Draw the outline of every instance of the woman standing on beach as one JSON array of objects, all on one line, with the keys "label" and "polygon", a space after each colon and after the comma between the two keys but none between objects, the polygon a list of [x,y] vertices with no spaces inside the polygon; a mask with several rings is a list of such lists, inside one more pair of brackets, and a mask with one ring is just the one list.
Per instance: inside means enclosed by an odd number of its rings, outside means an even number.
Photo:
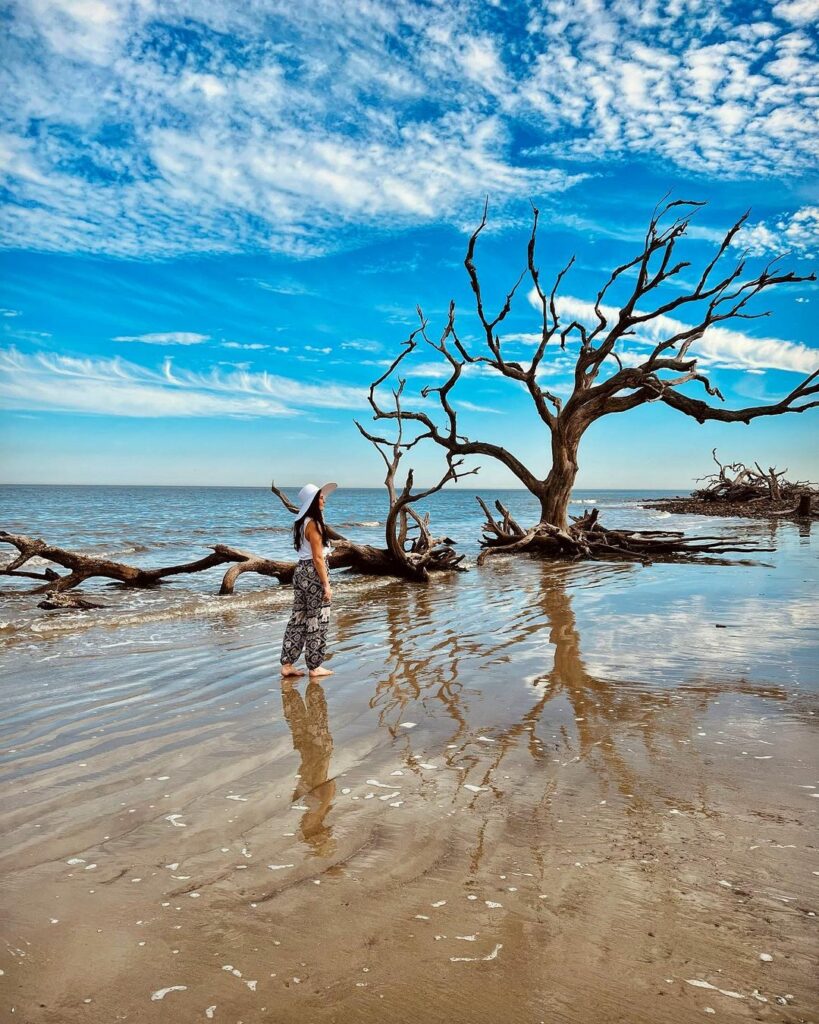
[{"label": "woman standing on beach", "polygon": [[305,485],[298,494],[299,505],[293,529],[293,542],[299,558],[293,579],[294,598],[293,609],[284,634],[281,656],[281,672],[283,676],[299,676],[304,674],[294,666],[304,648],[310,678],[331,675],[333,671],[323,667],[332,595],[326,558],[329,551],[328,532],[323,515],[326,496],[338,488],[336,483],[328,483],[319,488],[312,484]]}]

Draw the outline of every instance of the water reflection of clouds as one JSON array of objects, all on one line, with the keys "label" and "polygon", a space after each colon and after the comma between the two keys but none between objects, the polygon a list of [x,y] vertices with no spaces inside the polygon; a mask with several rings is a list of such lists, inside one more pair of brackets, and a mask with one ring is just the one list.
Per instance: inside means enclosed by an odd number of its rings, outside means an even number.
[{"label": "water reflection of clouds", "polygon": [[[695,595],[655,611],[623,612],[610,609],[602,616],[598,614],[587,624],[578,624],[584,635],[584,650],[587,667],[592,673],[624,676],[633,682],[656,680],[659,675],[670,682],[683,682],[701,673],[718,671],[722,675],[748,674],[772,676],[775,681],[783,674],[810,681],[817,641],[815,604],[804,598],[770,600],[757,597],[738,599],[728,605],[715,604],[704,595]],[[630,633],[633,643],[624,642]]]}]

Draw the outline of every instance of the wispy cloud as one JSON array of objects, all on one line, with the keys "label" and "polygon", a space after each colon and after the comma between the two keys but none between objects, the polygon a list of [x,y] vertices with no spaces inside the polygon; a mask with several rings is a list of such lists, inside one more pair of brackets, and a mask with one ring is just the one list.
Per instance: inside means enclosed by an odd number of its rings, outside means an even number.
[{"label": "wispy cloud", "polygon": [[367,352],[379,352],[382,348],[381,343],[372,340],[362,339],[356,339],[341,342],[341,348],[349,350]]},{"label": "wispy cloud", "polygon": [[0,351],[0,404],[9,409],[81,412],[138,418],[229,416],[248,417],[290,416],[309,408],[361,408],[365,401],[363,390],[334,384],[314,385],[267,373],[252,373],[245,370],[198,372],[177,368],[169,358],[156,370],[117,359],[71,358],[54,353],[24,354],[12,348]]},{"label": "wispy cloud", "polygon": [[454,404],[465,411],[486,414],[501,414],[502,410],[488,406],[473,403],[467,400],[456,400]]},{"label": "wispy cloud", "polygon": [[[779,370],[803,374],[811,373],[819,364],[819,352],[803,343],[771,337],[758,337],[720,326],[712,326],[690,348],[690,355],[697,357],[702,364],[724,369],[749,370]],[[637,326],[635,336],[624,339],[617,352],[631,362],[639,362],[642,358],[633,346],[652,346],[692,326],[667,315]],[[593,302],[572,296],[565,296],[557,300],[558,313],[566,324],[574,318],[591,326],[597,325]],[[601,310],[609,322],[616,321],[619,313],[616,307],[602,306]],[[528,339],[535,345],[541,336],[534,334],[516,334],[518,341]],[[530,303],[539,309],[539,301],[533,289],[528,295]]]},{"label": "wispy cloud", "polygon": [[286,278],[275,281],[269,281],[261,279],[249,279],[258,287],[264,290],[272,292],[276,294],[292,296],[308,296],[317,294],[303,283],[290,278]]},{"label": "wispy cloud", "polygon": [[123,335],[114,337],[113,340],[117,342],[127,342],[154,345],[172,345],[187,346],[200,344],[210,340],[210,336],[191,332],[162,332],[160,333],[150,333],[139,335]]}]

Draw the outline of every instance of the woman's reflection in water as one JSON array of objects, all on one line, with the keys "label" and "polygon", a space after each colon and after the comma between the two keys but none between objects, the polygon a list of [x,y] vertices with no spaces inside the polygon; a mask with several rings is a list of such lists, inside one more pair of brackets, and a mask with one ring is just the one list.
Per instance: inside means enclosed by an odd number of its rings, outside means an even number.
[{"label": "woman's reflection in water", "polygon": [[333,749],[333,742],[329,727],[326,698],[321,685],[315,681],[308,682],[303,700],[297,688],[295,680],[285,678],[282,682],[282,697],[284,714],[292,733],[294,748],[300,755],[299,777],[293,795],[293,803],[304,803],[308,808],[301,820],[301,830],[304,841],[311,847],[313,856],[327,857],[336,852],[331,830],[324,820],[332,804],[336,789],[335,780],[327,778]]}]

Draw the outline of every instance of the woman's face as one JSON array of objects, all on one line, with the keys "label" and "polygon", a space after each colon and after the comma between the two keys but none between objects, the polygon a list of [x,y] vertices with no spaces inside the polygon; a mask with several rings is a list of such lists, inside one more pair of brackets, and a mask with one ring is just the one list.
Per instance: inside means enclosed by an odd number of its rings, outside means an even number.
[{"label": "woman's face", "polygon": [[319,509],[323,512],[326,502],[325,494],[320,492],[319,499]]}]

